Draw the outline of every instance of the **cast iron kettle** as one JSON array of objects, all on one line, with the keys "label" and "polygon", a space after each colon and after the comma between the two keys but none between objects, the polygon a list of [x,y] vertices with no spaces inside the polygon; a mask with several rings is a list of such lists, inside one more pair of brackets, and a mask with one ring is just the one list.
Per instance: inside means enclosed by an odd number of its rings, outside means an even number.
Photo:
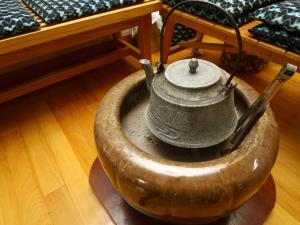
[{"label": "cast iron kettle", "polygon": [[[220,7],[212,3],[202,0],[186,0],[175,5],[165,18],[160,35],[161,44],[160,49],[160,60],[156,74],[154,73],[150,61],[146,59],[139,60],[143,64],[146,75],[147,86],[150,93],[150,101],[145,114],[146,123],[150,131],[159,139],[172,145],[185,148],[203,148],[213,146],[229,139],[231,144],[228,148],[236,148],[258,119],[265,111],[271,98],[282,83],[290,78],[297,69],[295,66],[288,64],[283,67],[272,83],[242,117],[238,120],[237,114],[234,101],[234,90],[236,85],[232,83],[233,78],[242,57],[243,47],[241,36],[239,29],[232,16]],[[179,7],[187,3],[197,3],[207,7],[214,8],[226,16],[235,30],[238,44],[238,57],[234,68],[230,75],[214,64],[208,61],[197,59],[186,59],[177,61],[165,67],[163,63],[163,40],[166,24],[171,14]]]}]

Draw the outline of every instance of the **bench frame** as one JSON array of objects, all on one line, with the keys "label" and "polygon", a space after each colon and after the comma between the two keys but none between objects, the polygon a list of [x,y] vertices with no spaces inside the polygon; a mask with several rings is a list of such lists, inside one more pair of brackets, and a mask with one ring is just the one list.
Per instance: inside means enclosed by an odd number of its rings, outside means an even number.
[{"label": "bench frame", "polygon": [[[113,39],[118,44],[118,48],[108,54],[101,55],[89,61],[83,61],[82,63],[58,70],[30,80],[16,84],[16,85],[0,89],[0,103],[31,92],[63,80],[84,72],[94,69],[102,65],[124,57],[129,55],[133,55],[137,58],[147,58],[151,59],[151,13],[161,9],[161,2],[158,0],[148,0],[139,4],[118,9],[50,26],[45,24],[38,16],[32,13],[41,26],[39,30],[16,36],[0,40],[0,75],[4,74],[23,67],[38,63],[56,56],[70,52],[99,42],[100,38],[113,34]],[[137,26],[139,30],[138,41],[138,48],[134,46],[121,37],[120,32],[125,29],[131,28]]]},{"label": "bench frame", "polygon": [[[185,42],[179,44],[181,47],[197,49],[197,48],[213,50],[235,52],[237,49],[237,44],[236,35],[234,29],[222,25],[199,17],[188,13],[177,10],[176,9],[170,18],[169,18],[164,37],[164,48],[165,58],[162,60],[166,63],[167,58],[170,53],[170,47],[172,39],[174,27],[176,23],[180,23],[197,31],[197,36],[196,40]],[[244,51],[248,54],[256,55],[267,60],[273,61],[278,64],[283,65],[287,63],[291,63],[298,66],[298,72],[300,72],[300,55],[296,53],[283,49],[259,40],[255,39],[253,35],[248,32],[249,29],[263,22],[257,21],[252,21],[240,27],[240,30],[243,41]],[[223,41],[225,43],[223,44],[202,43],[203,33]],[[169,6],[164,4],[160,12],[162,16],[166,15],[172,8]]]}]

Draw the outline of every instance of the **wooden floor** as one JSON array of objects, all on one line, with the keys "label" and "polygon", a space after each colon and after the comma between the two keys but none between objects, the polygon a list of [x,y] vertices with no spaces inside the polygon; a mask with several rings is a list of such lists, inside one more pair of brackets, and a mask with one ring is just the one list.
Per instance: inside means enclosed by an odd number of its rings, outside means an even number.
[{"label": "wooden floor", "polygon": [[[68,80],[39,91],[4,104],[0,105],[0,225],[32,225],[55,224],[68,225],[85,224],[89,225],[96,224],[104,225],[113,224],[100,203],[96,199],[91,190],[88,183],[88,176],[90,167],[96,156],[96,151],[93,138],[93,122],[96,109],[102,97],[116,82],[139,69],[139,64],[129,57],[80,76]],[[272,172],[276,181],[277,191],[277,199],[276,206],[266,224],[271,225],[287,225],[300,224],[300,77],[298,73],[283,89],[273,101],[272,106],[281,130],[280,152],[275,166]],[[260,74],[240,76],[258,90],[262,90],[270,81],[279,69],[277,65],[270,63]],[[205,58],[218,63],[218,55],[210,52],[205,52]],[[184,51],[171,57],[171,61],[183,57],[189,57],[189,51]]]}]

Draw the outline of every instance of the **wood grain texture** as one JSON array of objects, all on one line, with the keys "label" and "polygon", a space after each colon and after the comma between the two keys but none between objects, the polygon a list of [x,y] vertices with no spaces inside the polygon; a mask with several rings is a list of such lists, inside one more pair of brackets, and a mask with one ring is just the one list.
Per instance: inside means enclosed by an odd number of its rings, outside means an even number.
[{"label": "wood grain texture", "polygon": [[[131,57],[101,67],[82,76],[78,76],[6,103],[0,105],[0,225],[31,224],[90,224],[113,225],[112,221],[94,195],[88,184],[88,170],[92,163],[92,159],[97,156],[93,140],[93,126],[94,114],[104,94],[117,82],[128,75],[140,69],[138,62]],[[270,225],[300,225],[300,219],[300,138],[300,77],[297,73],[282,89],[272,102],[272,107],[278,122],[281,134],[279,155],[272,171],[276,185],[277,193],[277,199],[275,207],[265,224]],[[264,70],[257,74],[244,74],[238,76],[260,91],[273,79],[280,66],[270,63]],[[219,53],[204,50],[203,58],[219,64]],[[186,50],[170,56],[169,62],[191,56],[190,52]],[[45,168],[37,172],[42,165],[45,161]],[[205,37],[204,41],[208,42],[213,39]],[[157,53],[153,59],[153,63],[157,61]],[[48,178],[50,187],[45,187]]]},{"label": "wood grain texture", "polygon": [[66,224],[66,223],[74,225],[78,225],[83,224],[83,222],[82,218],[78,215],[80,214],[78,210],[75,206],[73,201],[67,188],[65,187],[61,187],[46,196],[46,200],[47,206],[49,210],[51,213],[50,215],[53,222],[53,224],[62,225]]},{"label": "wood grain texture", "polygon": [[144,16],[140,21],[140,23],[138,29],[139,29],[138,36],[139,48],[141,52],[141,58],[145,58],[150,60],[151,62],[152,52],[151,44],[152,32],[152,21],[150,13],[148,16]]},{"label": "wood grain texture", "polygon": [[0,158],[0,169],[1,173],[0,180],[0,202],[1,212],[2,212],[0,216],[0,224],[4,224],[11,225],[17,224],[18,220],[18,205],[16,195],[16,190],[13,183],[12,176],[7,160],[6,154],[4,151],[4,147],[5,147],[3,142],[0,142],[0,147],[1,151]]},{"label": "wood grain texture", "polygon": [[163,63],[166,63],[168,59],[168,54],[170,50],[171,46],[172,39],[173,35],[174,25],[175,27],[175,22],[171,20],[168,20],[168,22],[166,26],[165,31],[163,42],[163,54],[164,54],[162,59],[161,59]]},{"label": "wood grain texture", "polygon": [[6,154],[7,159],[7,163],[10,171],[10,177],[12,184],[9,188],[16,193],[11,200],[16,201],[13,206],[17,207],[13,209],[12,213],[17,213],[17,217],[13,219],[17,219],[17,224],[27,225],[32,224],[52,224],[48,214],[48,210],[36,177],[35,172],[28,153],[26,147],[25,143],[22,136],[20,132],[16,131],[1,136],[1,140],[3,140],[3,146],[1,154]]},{"label": "wood grain texture", "polygon": [[132,27],[138,25],[137,18],[132,20],[124,21],[117,23],[112,26],[111,25],[102,27],[92,30],[73,35],[67,36],[58,40],[55,40],[40,44],[37,46],[35,45],[27,47],[23,49],[11,52],[6,54],[0,55],[0,64],[1,70],[0,74],[14,70],[14,69],[40,62],[47,59],[51,58],[89,46],[103,42],[109,40],[110,37],[104,37],[110,35],[115,32]]}]

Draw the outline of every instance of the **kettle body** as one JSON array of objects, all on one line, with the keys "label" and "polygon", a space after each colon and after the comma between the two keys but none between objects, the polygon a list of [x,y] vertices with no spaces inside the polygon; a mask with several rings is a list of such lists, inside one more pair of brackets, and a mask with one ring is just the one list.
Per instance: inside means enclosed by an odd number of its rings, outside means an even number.
[{"label": "kettle body", "polygon": [[229,75],[223,70],[208,61],[196,59],[190,60],[181,60],[169,65],[163,73],[156,74],[150,82],[150,99],[145,116],[146,123],[149,129],[156,137],[165,142],[179,147],[190,148],[203,148],[215,145],[227,139],[234,131],[237,125],[237,114],[234,102],[234,88],[229,90],[224,87]]}]

